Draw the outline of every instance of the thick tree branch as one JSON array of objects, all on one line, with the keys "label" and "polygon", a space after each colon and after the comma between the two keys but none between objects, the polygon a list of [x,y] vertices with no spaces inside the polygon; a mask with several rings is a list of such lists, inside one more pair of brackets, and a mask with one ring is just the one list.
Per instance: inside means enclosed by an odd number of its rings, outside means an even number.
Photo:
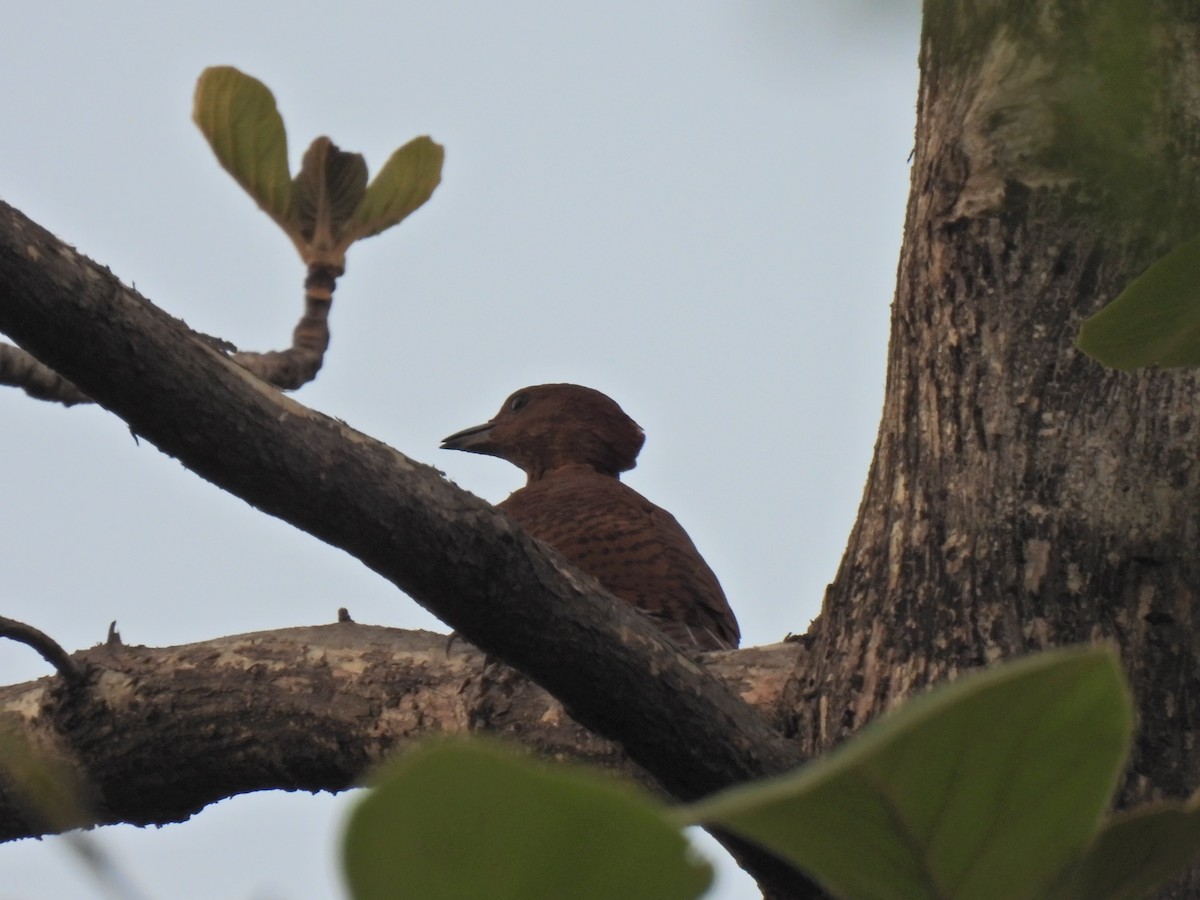
[{"label": "thick tree branch", "polygon": [[[460,639],[448,646],[445,635],[341,623],[227,637],[190,645],[165,648],[102,645],[73,655],[78,668],[91,673],[86,696],[65,696],[58,677],[0,688],[0,730],[12,729],[41,750],[47,764],[78,773],[99,823],[165,824],[186,819],[210,802],[239,793],[265,789],[338,791],[357,784],[372,765],[421,737],[482,731],[516,738],[543,756],[590,762],[654,785],[613,743],[600,739],[571,720],[554,699],[509,668],[489,663],[483,653]],[[779,718],[777,704],[800,651],[794,643],[711,655],[712,669],[770,718]],[[0,781],[0,840],[40,835],[49,831]]]},{"label": "thick tree branch", "polygon": [[[802,761],[795,745],[765,724],[753,710],[628,606],[615,600],[525,534],[492,506],[450,484],[436,471],[279,394],[209,347],[172,318],[12,208],[0,202],[0,329],[128,423],[132,430],[212,482],[270,513],[348,552],[408,593],[469,640],[529,675],[561,700],[574,718],[621,745],[675,797],[689,800],[735,784],[790,770]],[[793,875],[767,874],[772,863],[759,860],[756,877],[780,877],[779,892],[810,893],[810,886]]]}]

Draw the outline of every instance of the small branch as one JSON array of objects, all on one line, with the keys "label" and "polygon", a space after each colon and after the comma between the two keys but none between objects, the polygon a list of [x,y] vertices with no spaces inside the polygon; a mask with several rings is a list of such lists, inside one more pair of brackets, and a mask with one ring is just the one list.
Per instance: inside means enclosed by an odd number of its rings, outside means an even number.
[{"label": "small branch", "polygon": [[35,399],[61,403],[65,406],[94,402],[72,383],[50,368],[41,363],[21,348],[0,342],[0,384],[21,388],[31,397]]},{"label": "small branch", "polygon": [[305,282],[305,311],[293,332],[292,346],[288,350],[263,352],[241,352],[233,355],[233,360],[263,380],[283,390],[294,390],[313,380],[321,368],[330,337],[328,318],[337,279],[342,273],[341,268],[319,264],[312,264]]},{"label": "small branch", "polygon": [[[292,346],[286,350],[261,352],[238,351],[234,345],[222,339],[195,332],[193,336],[231,358],[258,378],[283,390],[295,390],[314,379],[322,366],[330,337],[328,318],[337,279],[343,270],[330,266],[313,264],[305,281],[305,311],[293,332]],[[19,388],[34,399],[61,403],[67,407],[95,402],[70,381],[20,348],[10,344],[0,343],[0,384]]]},{"label": "small branch", "polygon": [[82,682],[83,674],[65,650],[45,633],[29,625],[0,615],[0,637],[6,637],[29,646],[40,654],[46,661],[52,665],[67,682],[74,685]]}]

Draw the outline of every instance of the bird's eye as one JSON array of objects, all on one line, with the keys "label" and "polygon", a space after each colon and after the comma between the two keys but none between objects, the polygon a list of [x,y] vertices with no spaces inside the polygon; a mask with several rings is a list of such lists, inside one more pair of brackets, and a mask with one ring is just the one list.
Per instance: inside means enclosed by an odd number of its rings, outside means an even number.
[{"label": "bird's eye", "polygon": [[516,412],[523,408],[528,403],[529,397],[527,393],[519,393],[510,400],[509,407],[510,411]]}]

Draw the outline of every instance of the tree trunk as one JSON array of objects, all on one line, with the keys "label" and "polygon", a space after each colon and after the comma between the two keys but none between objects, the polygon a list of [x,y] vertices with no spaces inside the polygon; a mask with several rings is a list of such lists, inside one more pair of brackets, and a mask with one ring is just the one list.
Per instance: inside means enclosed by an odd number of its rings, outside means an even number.
[{"label": "tree trunk", "polygon": [[[857,522],[792,687],[798,736],[807,754],[820,753],[924,686],[1001,658],[1076,642],[1111,641],[1120,647],[1140,712],[1136,744],[1118,797],[1121,805],[1190,794],[1200,783],[1197,725],[1200,715],[1200,637],[1193,611],[1200,582],[1197,435],[1200,379],[1192,371],[1109,372],[1073,347],[1080,323],[1198,225],[1196,171],[1189,150],[1200,142],[1194,99],[1200,87],[1196,17],[1172,2],[953,3],[929,0],[923,29],[918,120],[906,230],[893,311],[885,403],[877,445]],[[1197,896],[1183,885],[1172,896]]]}]

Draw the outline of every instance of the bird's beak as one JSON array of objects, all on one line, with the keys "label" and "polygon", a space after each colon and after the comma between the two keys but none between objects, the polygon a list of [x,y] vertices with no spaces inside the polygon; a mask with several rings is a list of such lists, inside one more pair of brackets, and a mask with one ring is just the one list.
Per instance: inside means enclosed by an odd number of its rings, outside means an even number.
[{"label": "bird's beak", "polygon": [[493,421],[459,431],[442,440],[440,448],[494,455],[494,445],[490,439],[490,432],[494,426]]}]

